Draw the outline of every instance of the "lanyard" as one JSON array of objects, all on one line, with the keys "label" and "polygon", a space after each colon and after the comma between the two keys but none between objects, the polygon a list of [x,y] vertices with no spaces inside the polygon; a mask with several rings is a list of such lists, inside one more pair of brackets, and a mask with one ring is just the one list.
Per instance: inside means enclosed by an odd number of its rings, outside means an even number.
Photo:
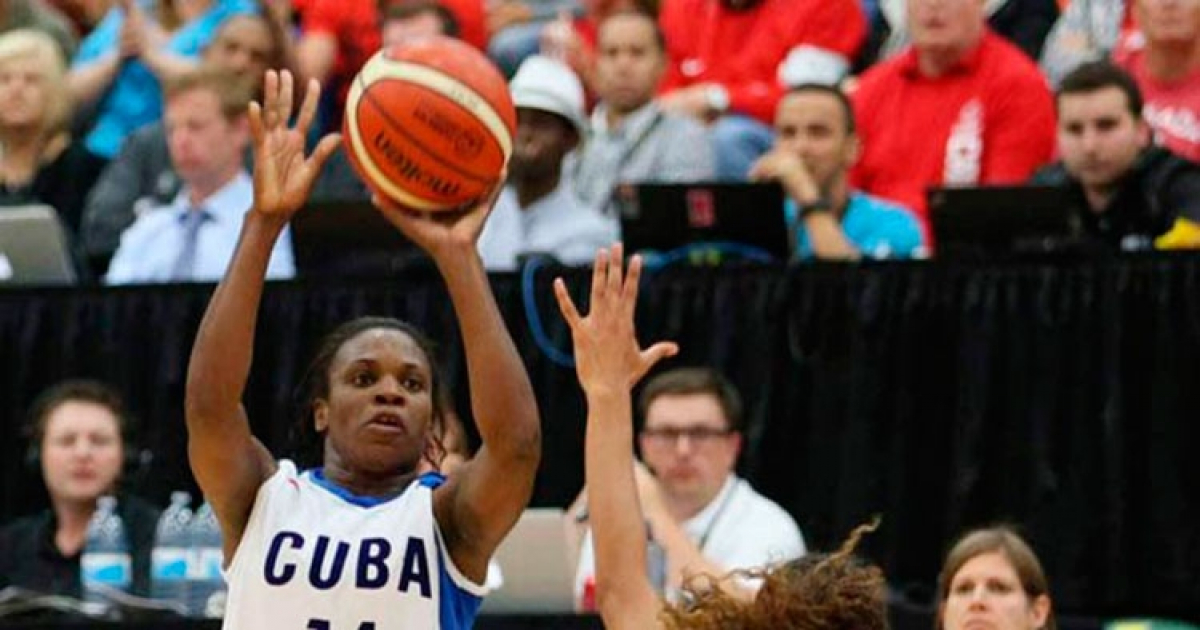
[{"label": "lanyard", "polygon": [[740,483],[734,479],[734,485],[722,500],[716,511],[706,527],[698,542],[699,549],[702,554],[706,551],[706,547],[712,533],[731,502],[734,495],[739,489]]},{"label": "lanyard", "polygon": [[[637,152],[660,125],[664,118],[662,110],[656,110],[652,119],[635,139],[625,147],[615,162],[616,166],[613,170],[613,180],[609,182],[605,188],[607,192],[598,198],[604,200],[604,204],[599,208],[602,213],[606,213],[612,201],[614,191],[621,179],[621,169]],[[573,177],[577,182],[582,166],[582,160],[576,160],[573,169]]]}]

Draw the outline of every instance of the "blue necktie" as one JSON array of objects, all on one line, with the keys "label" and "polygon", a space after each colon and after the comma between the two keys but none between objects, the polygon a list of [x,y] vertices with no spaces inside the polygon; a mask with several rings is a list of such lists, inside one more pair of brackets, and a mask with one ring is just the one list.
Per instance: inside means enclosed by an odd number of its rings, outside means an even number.
[{"label": "blue necktie", "polygon": [[189,281],[193,279],[195,268],[197,245],[200,229],[209,216],[207,212],[201,208],[191,207],[180,219],[183,235],[182,245],[171,271],[170,279],[174,281]]}]

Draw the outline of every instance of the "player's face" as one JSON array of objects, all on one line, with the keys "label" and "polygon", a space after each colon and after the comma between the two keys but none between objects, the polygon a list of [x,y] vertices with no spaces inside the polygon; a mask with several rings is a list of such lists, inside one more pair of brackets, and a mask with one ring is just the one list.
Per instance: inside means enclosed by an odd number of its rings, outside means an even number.
[{"label": "player's face", "polygon": [[335,355],[329,369],[329,394],[327,400],[318,400],[314,411],[317,431],[325,433],[325,465],[336,464],[346,469],[372,473],[406,472],[415,469],[425,451],[428,431],[434,411],[432,370],[427,356],[417,341],[404,332],[390,329],[372,329],[363,332],[344,343]]},{"label": "player's face", "polygon": [[598,35],[596,67],[598,90],[603,101],[619,112],[633,111],[651,100],[665,67],[665,55],[656,42],[653,24],[647,16],[621,15],[609,19],[604,22]]},{"label": "player's face", "polygon": [[984,9],[984,0],[907,0],[907,23],[913,44],[918,48],[947,48],[956,49],[961,48],[975,41],[983,30],[986,17]]},{"label": "player's face", "polygon": [[1146,123],[1131,112],[1125,95],[1118,87],[1107,87],[1091,92],[1062,94],[1058,100],[1058,121],[1057,126],[1058,148],[1067,171],[1087,188],[1106,188],[1116,185],[1133,166],[1138,156],[1150,141],[1150,132]]},{"label": "player's face", "polygon": [[716,397],[710,394],[670,394],[656,397],[648,406],[644,426],[639,436],[639,441],[645,463],[653,470],[664,490],[670,497],[690,503],[705,504],[715,498],[734,467],[740,448],[740,435],[730,431],[728,422]]},{"label": "player's face", "polygon": [[844,175],[852,165],[857,153],[857,141],[850,133],[841,104],[833,95],[812,91],[787,95],[780,103],[776,115],[775,128],[778,145],[792,152],[804,163],[821,190],[828,190],[832,182]]},{"label": "player's face", "polygon": [[944,630],[1037,630],[1045,625],[1049,609],[1049,601],[1044,595],[1033,599],[1027,594],[1012,564],[1002,552],[994,551],[975,556],[962,565],[952,579],[942,612]]},{"label": "player's face", "polygon": [[1200,37],[1200,0],[1138,0],[1135,10],[1137,21],[1149,42],[1156,43],[1191,43]]},{"label": "player's face", "polygon": [[224,24],[213,41],[205,51],[206,61],[215,66],[252,81],[255,85],[259,84],[274,55],[274,43],[269,27],[263,18],[249,15],[240,15],[232,18]]},{"label": "player's face", "polygon": [[91,402],[69,401],[57,406],[47,419],[41,447],[41,464],[44,480],[51,497],[57,501],[80,502],[91,502],[104,493],[111,491],[120,473],[123,457],[123,448],[118,420],[108,408]]},{"label": "player's face", "polygon": [[221,110],[220,98],[209,88],[197,88],[178,93],[168,99],[165,107],[164,120],[170,157],[182,180],[190,185],[220,184],[225,177],[231,176],[241,167],[244,150],[248,141],[248,129],[244,118],[228,119]]}]

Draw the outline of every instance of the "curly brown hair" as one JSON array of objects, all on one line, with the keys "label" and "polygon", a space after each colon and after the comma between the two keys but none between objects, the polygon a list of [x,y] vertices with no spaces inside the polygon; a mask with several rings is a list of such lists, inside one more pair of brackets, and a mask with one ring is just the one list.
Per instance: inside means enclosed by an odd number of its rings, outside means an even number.
[{"label": "curly brown hair", "polygon": [[[760,630],[786,628],[805,630],[887,630],[888,622],[884,575],[880,569],[859,559],[853,554],[863,536],[877,528],[878,521],[856,527],[836,553],[811,553],[771,569],[738,571],[721,578],[693,575],[684,586],[684,604],[665,607],[662,614],[663,626],[669,630]],[[753,601],[741,600],[718,588],[718,582],[730,579],[750,579],[763,581]]]}]

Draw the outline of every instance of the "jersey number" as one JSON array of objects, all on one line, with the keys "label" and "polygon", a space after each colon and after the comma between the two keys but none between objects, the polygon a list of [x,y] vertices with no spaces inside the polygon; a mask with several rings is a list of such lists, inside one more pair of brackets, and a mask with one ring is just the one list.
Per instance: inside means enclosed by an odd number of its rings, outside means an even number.
[{"label": "jersey number", "polygon": [[[306,630],[331,630],[331,625],[328,620],[318,619],[310,619],[306,628]],[[375,630],[375,622],[365,621],[359,625],[358,630]]]}]

